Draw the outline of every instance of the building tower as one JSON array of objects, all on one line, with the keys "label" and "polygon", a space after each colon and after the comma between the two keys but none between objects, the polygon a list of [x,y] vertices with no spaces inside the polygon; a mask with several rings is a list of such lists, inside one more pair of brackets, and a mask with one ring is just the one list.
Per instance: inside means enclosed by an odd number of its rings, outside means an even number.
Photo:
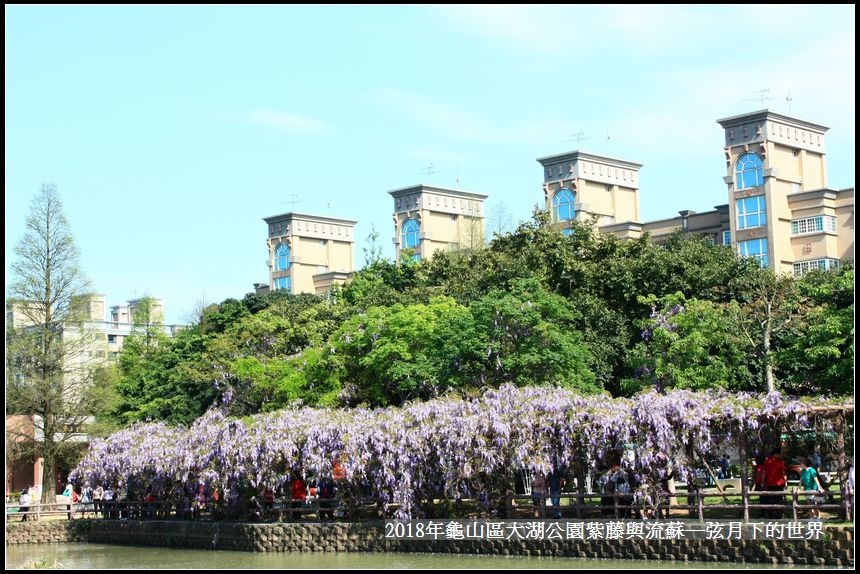
[{"label": "building tower", "polygon": [[[291,293],[326,293],[334,283],[343,283],[349,278],[354,266],[353,246],[356,221],[291,212],[265,218],[268,228],[267,248],[268,252],[267,265],[269,269],[268,290],[285,290]],[[264,287],[257,292],[265,292]]]},{"label": "building tower", "polygon": [[477,248],[484,244],[484,224],[483,203],[487,195],[421,184],[413,186],[389,191],[394,201],[394,212],[393,216],[395,231],[393,241],[395,245],[396,261],[400,260],[402,249],[413,249],[412,259],[430,258],[437,249],[462,248]]},{"label": "building tower", "polygon": [[623,237],[637,237],[641,232],[639,201],[639,185],[638,172],[642,164],[576,151],[536,159],[544,168],[544,182],[543,186],[546,209],[550,212],[552,221],[566,236],[571,232],[570,221],[588,221],[592,215],[597,217],[597,224],[601,231],[613,233]]},{"label": "building tower", "polygon": [[756,257],[761,263],[777,272],[793,272],[798,275],[811,268],[831,268],[844,258],[853,258],[853,188],[838,190],[826,189],[825,135],[827,127],[766,110],[716,120],[725,130],[726,183],[728,188],[731,234],[740,255]]}]

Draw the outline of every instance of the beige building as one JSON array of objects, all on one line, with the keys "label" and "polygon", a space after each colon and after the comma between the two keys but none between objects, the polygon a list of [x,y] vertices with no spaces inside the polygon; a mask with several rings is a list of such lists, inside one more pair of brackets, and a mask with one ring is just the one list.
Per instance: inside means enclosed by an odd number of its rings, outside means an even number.
[{"label": "beige building", "polygon": [[596,217],[600,231],[626,237],[636,237],[647,231],[657,242],[678,229],[705,235],[716,244],[733,245],[740,255],[752,257],[778,272],[800,274],[812,268],[827,269],[838,264],[840,259],[854,259],[854,187],[838,190],[827,188],[824,135],[828,128],[767,110],[717,120],[725,132],[726,183],[729,202],[704,213],[682,210],[677,217],[639,223],[638,164],[577,152],[537,159],[544,168],[545,202],[554,222],[565,230],[565,222]]},{"label": "beige building", "polygon": [[588,221],[592,216],[596,217],[597,225],[603,230],[625,236],[634,237],[641,234],[639,203],[639,170],[642,164],[576,151],[536,159],[544,169],[544,182],[543,187],[546,209],[550,212],[552,220],[566,235],[570,233],[569,221]]},{"label": "beige building", "polygon": [[835,190],[826,188],[825,134],[827,127],[766,110],[751,113],[717,120],[725,132],[726,183],[728,188],[731,235],[740,255],[753,256],[777,272],[793,272],[798,275],[811,268],[830,268],[843,259],[854,259],[854,188]]},{"label": "beige building", "polygon": [[[85,300],[83,314],[79,322],[66,324],[62,326],[62,336],[65,341],[69,342],[72,348],[67,359],[69,370],[73,371],[88,368],[92,364],[115,358],[122,347],[124,339],[133,333],[135,322],[135,315],[139,309],[142,298],[128,300],[126,305],[110,306],[110,317],[107,318],[106,294],[95,293],[81,298]],[[33,320],[27,316],[24,302],[14,301],[6,304],[6,317],[7,325],[17,328],[26,327],[33,324]],[[160,329],[168,336],[172,336],[186,326],[179,324],[163,324],[164,308],[163,299],[151,298],[150,319],[152,323],[158,324]]]},{"label": "beige building", "polygon": [[[127,300],[127,305],[117,305],[111,307],[111,322],[128,323],[133,324],[141,304],[142,298]],[[164,313],[163,300],[156,298],[150,298],[150,321],[159,323],[163,322]],[[99,295],[90,300],[91,310],[91,318],[95,319],[104,319],[104,297]]]},{"label": "beige building", "polygon": [[484,202],[489,196],[470,192],[420,184],[414,186],[388,191],[394,201],[394,211],[393,216],[395,231],[394,242],[396,261],[400,260],[402,250],[407,249],[413,250],[413,259],[429,258],[437,250],[443,250],[465,248],[478,248],[484,244]]},{"label": "beige building", "polygon": [[[116,359],[126,337],[133,333],[135,316],[139,312],[142,299],[130,299],[126,305],[117,305],[110,308],[110,319],[107,318],[106,295],[97,293],[77,299],[83,314],[76,322],[70,322],[62,326],[61,337],[64,355],[63,370],[63,396],[74,399],[83,382],[88,381],[96,369]],[[41,485],[43,464],[41,457],[34,456],[23,459],[7,460],[6,480],[8,489],[17,489],[31,485]],[[11,436],[15,442],[41,442],[43,438],[38,415],[7,416],[6,421],[7,440]],[[38,314],[27,313],[26,303],[19,301],[6,301],[7,327],[26,328],[38,320]],[[164,306],[162,299],[153,299],[149,318],[166,335],[171,336],[186,326],[182,325],[166,325],[162,323]],[[62,436],[65,441],[88,442],[89,436],[82,432],[70,432],[66,429]],[[63,491],[68,468],[58,468],[57,492]]]},{"label": "beige building", "polygon": [[291,293],[327,293],[333,284],[346,282],[354,268],[354,228],[357,221],[290,212],[280,215],[264,218],[268,226],[268,254],[267,265],[269,269],[268,285],[255,285],[258,293],[277,290],[285,290]]},{"label": "beige building", "polygon": [[706,236],[712,243],[720,245],[731,245],[731,234],[729,205],[716,205],[713,211],[700,213],[690,210],[679,211],[679,216],[675,217],[647,222],[642,225],[643,231],[647,231],[654,240],[659,242],[680,228],[685,231]]}]

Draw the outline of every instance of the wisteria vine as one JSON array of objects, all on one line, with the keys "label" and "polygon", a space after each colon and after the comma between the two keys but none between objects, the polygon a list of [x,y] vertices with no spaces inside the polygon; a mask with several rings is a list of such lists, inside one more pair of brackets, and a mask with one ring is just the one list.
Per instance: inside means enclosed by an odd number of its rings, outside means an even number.
[{"label": "wisteria vine", "polygon": [[512,468],[548,473],[554,469],[598,468],[621,449],[633,453],[632,467],[646,468],[668,458],[682,474],[695,465],[694,459],[740,435],[756,431],[763,422],[805,427],[810,407],[825,404],[824,399],[805,400],[787,399],[776,393],[764,396],[718,392],[673,391],[663,394],[650,391],[629,399],[579,395],[561,388],[541,387],[519,388],[509,385],[472,400],[443,398],[390,409],[289,409],[242,419],[226,417],[215,408],[187,428],[155,423],[138,424],[93,443],[70,479],[78,483],[134,485],[140,492],[150,489],[165,495],[206,483],[224,494],[227,500],[237,500],[243,488],[288,488],[291,479],[330,479],[337,463],[344,471],[343,483],[359,487],[382,500],[398,504],[397,518],[421,516],[421,500],[482,494],[508,480]]}]

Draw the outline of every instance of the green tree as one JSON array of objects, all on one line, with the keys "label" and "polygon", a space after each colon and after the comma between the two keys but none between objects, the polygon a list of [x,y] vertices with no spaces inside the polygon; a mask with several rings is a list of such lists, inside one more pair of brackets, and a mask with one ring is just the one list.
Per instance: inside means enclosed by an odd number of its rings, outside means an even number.
[{"label": "green tree", "polygon": [[255,314],[244,316],[215,337],[208,345],[209,354],[213,362],[222,366],[219,384],[223,392],[229,385],[232,399],[229,409],[233,414],[245,415],[281,407],[299,400],[312,404],[331,404],[338,395],[328,376],[318,379],[314,370],[314,358],[308,349],[321,347],[342,322],[343,306],[317,296],[301,295],[274,300],[271,305]]},{"label": "green tree", "polygon": [[161,308],[153,297],[147,295],[138,300],[134,313],[132,328],[132,336],[139,336],[143,339],[144,343],[150,346],[156,346],[167,338],[163,330],[163,314]]},{"label": "green tree", "polygon": [[335,362],[343,380],[347,381],[344,400],[351,404],[381,405],[400,404],[408,400],[430,398],[462,386],[475,376],[480,341],[469,310],[447,297],[432,298],[429,304],[378,306],[352,317],[334,335],[329,345],[334,351]]},{"label": "green tree", "polygon": [[796,281],[790,276],[775,273],[767,268],[756,268],[754,272],[735,278],[731,287],[738,295],[739,326],[762,365],[763,385],[768,393],[777,390],[774,372],[775,350],[774,343],[802,314],[804,309]]},{"label": "green tree", "polygon": [[399,264],[385,260],[381,260],[366,268],[357,272],[349,283],[345,285],[339,295],[354,312],[362,312],[373,306],[392,305],[396,303],[429,302],[430,292],[427,287],[426,274],[427,260],[415,261],[407,254]]},{"label": "green tree", "polygon": [[7,326],[6,359],[6,413],[33,416],[37,434],[42,437],[35,447],[44,460],[42,492],[42,502],[55,502],[55,474],[64,451],[84,432],[102,397],[95,374],[97,364],[88,358],[97,350],[95,334],[85,325],[89,304],[88,284],[80,268],[78,252],[55,185],[45,184],[33,201],[26,222],[26,232],[16,246],[7,309],[11,310],[13,319]]},{"label": "green tree", "polygon": [[488,358],[487,382],[493,387],[509,381],[519,386],[550,384],[578,389],[583,392],[596,392],[600,390],[588,365],[590,357],[581,335],[574,327],[579,315],[567,299],[543,290],[536,279],[513,280],[508,291],[495,290],[471,305],[482,343],[486,341],[485,353]]},{"label": "green tree", "polygon": [[170,398],[164,394],[164,387],[161,383],[168,374],[162,370],[165,348],[169,343],[169,338],[163,330],[161,317],[154,306],[154,300],[150,297],[145,297],[140,300],[135,312],[130,335],[125,338],[118,359],[118,372],[117,392],[122,398],[115,407],[123,415],[119,418],[123,422],[130,422],[152,418],[153,413],[149,405],[135,404],[128,399],[134,397],[140,398],[154,391],[154,396],[161,400]]},{"label": "green tree", "polygon": [[127,338],[118,357],[119,381],[116,386],[118,397],[116,406],[108,416],[121,425],[143,420],[161,420],[176,424],[190,424],[211,406],[218,394],[216,384],[224,375],[225,370],[222,363],[214,359],[209,346],[215,336],[202,333],[197,327],[180,330],[172,339],[161,340],[158,345],[147,346],[139,336]]},{"label": "green tree", "polygon": [[827,271],[815,271],[805,274],[798,282],[798,288],[802,301],[802,313],[777,338],[775,357],[775,370],[784,388],[795,394],[820,395],[854,395],[854,267],[850,262],[844,262],[839,269]]},{"label": "green tree", "polygon": [[375,225],[372,224],[371,231],[368,235],[367,240],[368,244],[363,248],[365,259],[365,267],[370,267],[383,260],[382,251],[379,241],[380,233],[375,229]]},{"label": "green tree", "polygon": [[624,381],[622,385],[631,394],[652,385],[661,390],[675,388],[699,390],[713,388],[724,388],[737,391],[755,390],[755,378],[748,362],[751,348],[739,325],[739,314],[735,303],[724,305],[692,298],[687,300],[680,292],[659,299],[655,296],[643,297],[642,302],[653,307],[650,317],[640,323],[642,340],[631,353],[630,362],[634,377]]}]

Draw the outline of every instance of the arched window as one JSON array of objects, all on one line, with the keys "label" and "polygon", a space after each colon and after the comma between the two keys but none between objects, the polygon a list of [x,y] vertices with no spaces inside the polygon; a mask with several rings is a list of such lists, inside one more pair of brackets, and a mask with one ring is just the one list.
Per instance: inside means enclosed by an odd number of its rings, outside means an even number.
[{"label": "arched window", "polygon": [[570,221],[575,219],[575,215],[574,196],[570,189],[562,188],[553,196],[553,217],[555,221]]},{"label": "arched window", "polygon": [[420,229],[420,225],[416,219],[409,219],[405,220],[402,226],[402,234],[401,249],[411,248],[413,249],[418,247],[419,243]]},{"label": "arched window", "polygon": [[275,265],[275,271],[284,271],[289,269],[291,264],[290,255],[290,247],[285,243],[281,243],[276,250]]},{"label": "arched window", "polygon": [[738,190],[762,186],[763,184],[763,163],[761,158],[758,154],[752,153],[746,153],[738,159],[736,166],[736,185]]}]

